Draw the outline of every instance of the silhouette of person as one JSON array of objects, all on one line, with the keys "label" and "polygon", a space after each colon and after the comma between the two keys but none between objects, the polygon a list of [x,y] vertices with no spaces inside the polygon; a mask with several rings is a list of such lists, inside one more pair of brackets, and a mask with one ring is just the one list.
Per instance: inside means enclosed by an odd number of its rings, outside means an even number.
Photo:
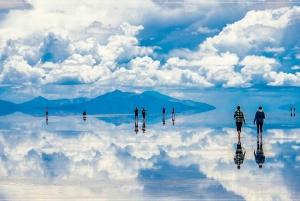
[{"label": "silhouette of person", "polygon": [[142,113],[143,119],[147,118],[146,117],[146,112],[145,108],[143,108]]},{"label": "silhouette of person", "polygon": [[240,106],[237,106],[237,109],[234,114],[234,117],[236,124],[238,134],[238,138],[240,138],[240,135],[243,122],[246,123],[245,120],[243,111],[242,111]]},{"label": "silhouette of person", "polygon": [[172,108],[172,120],[173,126],[175,123],[175,110],[176,109]]},{"label": "silhouette of person", "polygon": [[46,123],[48,126],[48,116],[46,116]]},{"label": "silhouette of person", "polygon": [[256,163],[259,165],[259,168],[262,168],[262,166],[265,161],[265,157],[263,149],[262,140],[262,133],[259,135],[257,135],[257,149],[255,154],[255,149],[254,151],[254,155]]},{"label": "silhouette of person", "polygon": [[46,116],[48,116],[48,107],[46,107]]},{"label": "silhouette of person", "polygon": [[147,123],[143,122],[142,130],[144,134],[146,130],[146,124]]},{"label": "silhouette of person", "polygon": [[84,111],[83,114],[83,120],[86,121],[86,111]]},{"label": "silhouette of person", "polygon": [[256,121],[257,129],[257,135],[260,133],[258,132],[262,133],[263,129],[262,130],[265,117],[265,114],[262,109],[262,106],[259,106],[259,108],[255,115],[254,121],[254,125]]},{"label": "silhouette of person", "polygon": [[240,140],[239,138],[236,150],[236,155],[235,153],[234,161],[237,166],[237,169],[240,169],[241,165],[243,164],[246,152],[245,150],[243,154],[243,152]]},{"label": "silhouette of person", "polygon": [[136,133],[137,134],[139,130],[138,129],[138,122],[136,120],[135,125],[135,130],[134,130]]},{"label": "silhouette of person", "polygon": [[293,107],[291,107],[291,112],[292,114]]},{"label": "silhouette of person", "polygon": [[164,106],[162,110],[163,117],[165,120],[165,116],[166,110]]},{"label": "silhouette of person", "polygon": [[135,115],[135,119],[138,119],[138,111],[139,111],[137,107],[134,109]]}]

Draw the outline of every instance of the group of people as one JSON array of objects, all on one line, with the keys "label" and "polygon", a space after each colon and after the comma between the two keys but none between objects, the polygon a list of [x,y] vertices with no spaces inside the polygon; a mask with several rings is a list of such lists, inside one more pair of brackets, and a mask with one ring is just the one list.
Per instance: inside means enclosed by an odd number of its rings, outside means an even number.
[{"label": "group of people", "polygon": [[[134,132],[137,134],[139,130],[138,127],[138,118],[139,110],[137,106],[134,110],[135,118],[135,127]],[[144,134],[146,130],[146,110],[144,107],[142,110],[143,123],[142,130]],[[164,107],[163,106],[162,113],[162,117],[163,115],[162,122],[163,120],[163,125],[165,125],[166,112],[166,108]],[[174,126],[175,123],[175,108],[172,108],[172,122]]]},{"label": "group of people", "polygon": [[[257,125],[257,148],[256,153],[254,150],[254,155],[256,162],[259,166],[259,168],[262,168],[262,165],[265,161],[265,156],[263,151],[262,140],[263,127],[264,121],[266,117],[264,112],[262,106],[259,106],[258,110],[255,114],[255,115],[253,123]],[[240,106],[237,106],[237,109],[234,114],[234,117],[238,134],[238,142],[234,159],[235,164],[237,165],[237,169],[240,169],[241,165],[243,162],[245,157],[246,151],[243,152],[240,139],[241,131],[243,123],[245,124],[246,122],[244,114]]]}]

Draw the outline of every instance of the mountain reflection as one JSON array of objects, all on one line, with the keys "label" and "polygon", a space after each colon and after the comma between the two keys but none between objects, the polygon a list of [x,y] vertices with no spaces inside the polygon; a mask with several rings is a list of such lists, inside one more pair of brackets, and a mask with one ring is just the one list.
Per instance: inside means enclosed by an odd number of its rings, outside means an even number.
[{"label": "mountain reflection", "polygon": [[[135,198],[141,200],[151,197],[162,197],[173,195],[178,198],[203,199],[224,199],[267,200],[274,198],[281,200],[291,200],[300,196],[298,191],[292,187],[299,184],[300,128],[270,128],[266,125],[264,135],[264,143],[256,135],[256,127],[248,125],[244,127],[240,145],[247,150],[252,150],[257,147],[255,155],[263,154],[263,144],[269,161],[264,165],[262,160],[249,153],[245,158],[241,169],[237,172],[233,158],[236,146],[232,146],[237,136],[234,123],[232,126],[224,125],[220,128],[198,123],[209,119],[209,114],[200,114],[187,116],[181,115],[177,116],[176,126],[169,124],[161,125],[161,121],[152,123],[143,118],[142,123],[142,131],[147,130],[144,135],[132,135],[133,122],[116,126],[91,116],[87,121],[82,121],[82,116],[51,117],[51,124],[45,125],[45,118],[38,118],[20,114],[14,114],[0,120],[0,175],[1,179],[0,188],[0,196],[8,199],[63,199],[71,197],[75,199],[95,198],[100,199],[126,199]],[[265,166],[261,169],[257,169],[257,161]],[[139,129],[138,121],[134,121],[135,128]]]}]

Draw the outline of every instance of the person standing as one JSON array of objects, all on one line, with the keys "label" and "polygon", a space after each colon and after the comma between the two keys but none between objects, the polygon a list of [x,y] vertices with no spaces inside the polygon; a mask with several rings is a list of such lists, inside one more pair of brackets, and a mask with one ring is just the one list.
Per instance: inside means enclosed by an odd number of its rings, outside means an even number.
[{"label": "person standing", "polygon": [[238,134],[238,138],[240,142],[240,137],[242,125],[244,123],[246,123],[244,116],[244,115],[243,111],[242,111],[240,106],[237,106],[237,109],[234,114],[234,117],[236,124]]},{"label": "person standing", "polygon": [[136,107],[134,111],[135,113],[135,118],[137,121],[138,117],[138,111],[139,111],[137,107]]},{"label": "person standing", "polygon": [[143,108],[142,113],[143,118],[145,121],[146,116],[146,112],[145,108]]},{"label": "person standing", "polygon": [[48,107],[46,107],[46,116],[48,116]]},{"label": "person standing", "polygon": [[265,114],[263,110],[262,111],[262,106],[259,106],[259,110],[256,112],[254,120],[254,125],[256,122],[257,128],[257,136],[260,132],[262,135],[262,129],[265,117]]}]

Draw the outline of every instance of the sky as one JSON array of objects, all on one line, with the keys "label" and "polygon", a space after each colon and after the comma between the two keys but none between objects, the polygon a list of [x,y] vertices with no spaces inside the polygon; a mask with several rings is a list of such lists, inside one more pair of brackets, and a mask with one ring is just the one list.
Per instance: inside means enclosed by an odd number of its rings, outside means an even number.
[{"label": "sky", "polygon": [[154,89],[165,88],[193,89],[214,88],[239,88],[291,86],[300,87],[300,40],[298,36],[300,26],[300,2],[288,0],[243,1],[169,0],[121,0],[109,1],[67,0],[63,1],[29,0],[25,2],[18,0],[8,2],[1,0],[0,5],[0,84],[1,98],[16,100],[11,94],[24,99],[31,96],[45,95],[51,97],[66,96],[67,90],[73,98],[82,95],[93,96],[118,88]]}]

